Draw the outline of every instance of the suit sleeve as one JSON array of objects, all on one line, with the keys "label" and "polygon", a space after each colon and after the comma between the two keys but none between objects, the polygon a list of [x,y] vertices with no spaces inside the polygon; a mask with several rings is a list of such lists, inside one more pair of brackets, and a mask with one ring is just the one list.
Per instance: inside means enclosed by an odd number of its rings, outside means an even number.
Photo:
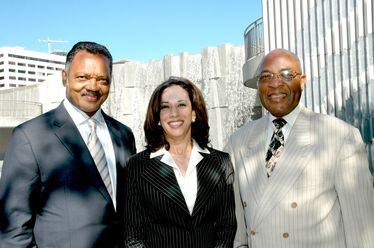
[{"label": "suit sleeve", "polygon": [[240,247],[248,247],[248,242],[246,230],[246,223],[244,213],[244,211],[241,198],[239,186],[239,181],[237,171],[239,171],[235,168],[240,165],[236,164],[234,149],[233,151],[233,149],[230,140],[229,141],[224,149],[225,151],[229,153],[234,170],[234,186],[235,210],[237,225],[237,229],[234,241],[234,246],[235,248]]},{"label": "suit sleeve", "polygon": [[139,165],[136,158],[130,158],[130,159],[125,169],[125,196],[124,203],[125,201],[124,220],[124,247],[132,247],[141,248],[147,247],[145,240],[146,236],[147,218],[141,200],[141,196],[138,185],[139,181],[138,179],[140,174],[138,169]]},{"label": "suit sleeve", "polygon": [[372,184],[373,178],[369,171],[367,156],[365,150],[360,134],[357,129],[352,129],[341,145],[340,151],[337,155],[336,168],[336,189],[342,213],[347,247],[359,247],[366,248],[373,247],[374,241],[374,190]]},{"label": "suit sleeve", "polygon": [[224,171],[224,176],[223,174],[224,182],[223,181],[224,186],[222,192],[222,202],[220,210],[219,217],[216,223],[216,242],[215,247],[233,247],[233,242],[237,226],[236,224],[235,209],[235,203],[233,187],[234,179],[234,174],[233,167],[231,163],[229,155],[225,153],[221,153],[225,155],[221,159]]},{"label": "suit sleeve", "polygon": [[29,141],[26,135],[22,129],[17,126],[14,130],[6,151],[0,183],[0,241],[1,247],[31,247],[35,245],[33,234],[36,210],[41,185],[38,166]]}]

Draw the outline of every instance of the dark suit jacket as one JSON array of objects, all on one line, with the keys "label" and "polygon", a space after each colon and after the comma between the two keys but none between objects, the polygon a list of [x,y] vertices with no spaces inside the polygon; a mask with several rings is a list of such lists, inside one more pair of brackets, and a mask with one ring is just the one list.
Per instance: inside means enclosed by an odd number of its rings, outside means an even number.
[{"label": "dark suit jacket", "polygon": [[91,156],[77,128],[62,103],[58,108],[46,113],[15,128],[6,151],[0,185],[0,247],[26,247],[33,243],[39,247],[117,247],[121,234],[120,226],[123,218],[123,188],[124,166],[130,155],[136,152],[133,134],[129,128],[103,113],[107,125],[111,136],[115,152],[117,171],[117,213]]},{"label": "dark suit jacket", "polygon": [[126,168],[125,193],[125,247],[158,247],[162,248],[173,247],[187,247],[192,248],[205,247],[232,247],[236,229],[235,208],[233,189],[233,168],[228,154],[209,148],[210,154],[201,153],[204,158],[197,164],[198,192],[192,215],[190,214],[172,168],[160,161],[161,156],[150,159],[150,152],[146,150],[130,158]]}]

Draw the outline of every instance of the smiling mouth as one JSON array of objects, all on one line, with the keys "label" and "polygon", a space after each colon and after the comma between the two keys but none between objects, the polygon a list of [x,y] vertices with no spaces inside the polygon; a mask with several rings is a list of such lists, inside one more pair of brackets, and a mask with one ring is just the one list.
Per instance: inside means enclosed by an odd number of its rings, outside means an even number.
[{"label": "smiling mouth", "polygon": [[86,100],[91,101],[97,101],[100,97],[100,95],[98,94],[84,94],[82,95]]},{"label": "smiling mouth", "polygon": [[183,123],[183,121],[170,121],[172,122],[168,122],[168,125],[173,128],[175,128],[180,127]]},{"label": "smiling mouth", "polygon": [[286,97],[286,94],[284,93],[272,93],[274,94],[269,94],[268,97],[271,101],[272,100],[277,101],[282,99]]}]

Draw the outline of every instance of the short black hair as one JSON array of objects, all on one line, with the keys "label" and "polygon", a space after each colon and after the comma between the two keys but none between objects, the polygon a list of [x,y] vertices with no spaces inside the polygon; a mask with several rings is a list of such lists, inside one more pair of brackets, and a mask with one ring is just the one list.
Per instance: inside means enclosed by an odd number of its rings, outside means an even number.
[{"label": "short black hair", "polygon": [[77,53],[80,51],[86,51],[92,54],[99,54],[105,56],[109,61],[110,76],[111,74],[112,76],[112,67],[113,61],[112,56],[109,51],[106,47],[100,44],[94,42],[86,41],[81,41],[77,43],[76,43],[68,53],[66,58],[66,62],[65,67],[67,72],[69,70],[69,66],[72,61]]}]

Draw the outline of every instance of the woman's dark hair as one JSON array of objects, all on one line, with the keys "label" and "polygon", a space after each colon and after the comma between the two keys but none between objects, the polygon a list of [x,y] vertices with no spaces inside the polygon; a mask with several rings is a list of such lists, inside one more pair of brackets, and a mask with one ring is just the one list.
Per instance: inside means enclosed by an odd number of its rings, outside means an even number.
[{"label": "woman's dark hair", "polygon": [[165,89],[171,86],[176,85],[181,87],[187,91],[192,107],[196,114],[195,122],[192,123],[191,128],[191,137],[198,143],[200,147],[205,148],[208,146],[209,140],[209,129],[207,109],[202,95],[199,89],[191,82],[187,79],[179,77],[170,77],[169,79],[158,86],[154,91],[148,105],[146,117],[144,124],[145,138],[147,143],[146,148],[151,150],[153,152],[164,146],[168,151],[171,145],[166,141],[163,128],[159,125],[161,105],[161,96]]}]

